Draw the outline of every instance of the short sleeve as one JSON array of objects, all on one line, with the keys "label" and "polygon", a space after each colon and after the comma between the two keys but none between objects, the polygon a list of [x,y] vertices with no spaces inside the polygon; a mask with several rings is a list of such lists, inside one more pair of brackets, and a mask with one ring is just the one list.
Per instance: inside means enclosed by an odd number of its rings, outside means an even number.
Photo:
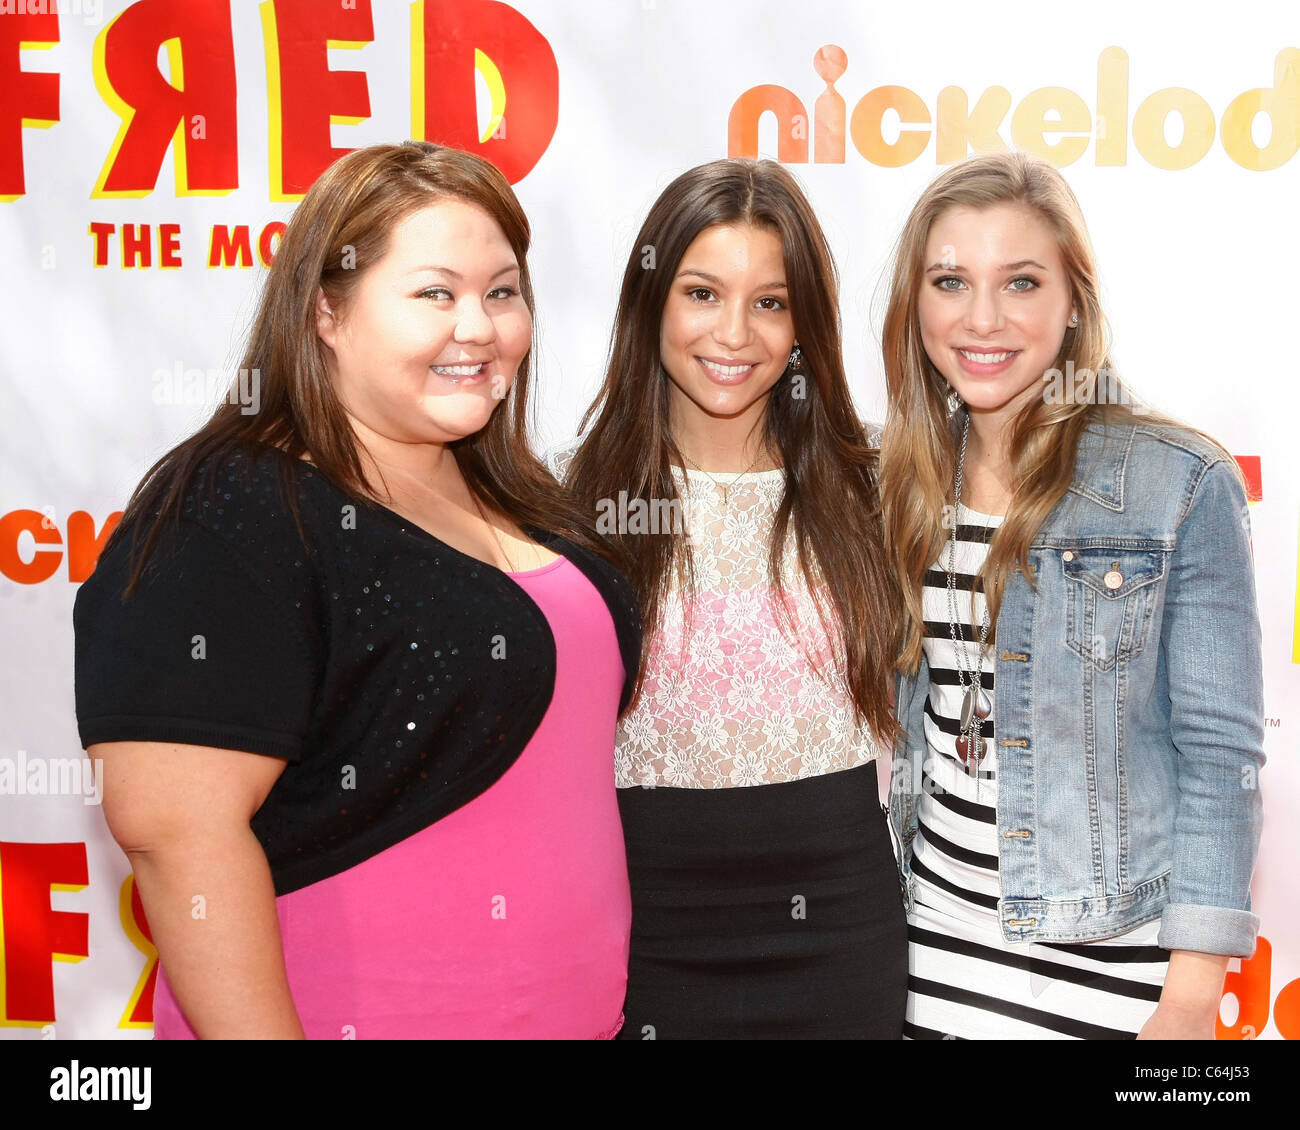
[{"label": "short sleeve", "polygon": [[82,746],[111,741],[153,741],[212,746],[300,760],[313,715],[323,650],[311,622],[305,584],[272,569],[256,573],[225,538],[196,523],[182,522],[179,530],[162,538],[131,598],[121,599],[129,574],[129,539],[125,538],[103,556],[77,596],[74,610],[76,711]]}]

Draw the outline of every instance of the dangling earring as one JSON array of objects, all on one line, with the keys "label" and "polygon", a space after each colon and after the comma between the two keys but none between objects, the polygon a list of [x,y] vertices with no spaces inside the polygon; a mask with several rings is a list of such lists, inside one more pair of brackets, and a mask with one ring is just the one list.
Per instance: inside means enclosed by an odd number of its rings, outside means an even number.
[{"label": "dangling earring", "polygon": [[947,412],[950,417],[956,414],[961,407],[963,402],[957,392],[948,384],[949,391],[946,398]]},{"label": "dangling earring", "polygon": [[793,348],[788,360],[788,367],[792,372],[797,374],[801,371],[802,359],[801,347],[796,343]]}]

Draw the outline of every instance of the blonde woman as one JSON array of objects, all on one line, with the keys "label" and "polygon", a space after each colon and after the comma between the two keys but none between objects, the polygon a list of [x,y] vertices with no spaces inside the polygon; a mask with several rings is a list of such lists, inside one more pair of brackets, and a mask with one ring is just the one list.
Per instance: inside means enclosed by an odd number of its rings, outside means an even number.
[{"label": "blonde woman", "polygon": [[1094,259],[1078,203],[1055,168],[1019,153],[975,157],[943,173],[921,196],[901,235],[883,336],[890,409],[882,453],[886,535],[905,601],[896,710],[907,737],[897,745],[891,804],[909,916],[908,1037],[1212,1038],[1227,960],[1253,953],[1258,924],[1249,899],[1262,815],[1256,773],[1263,760],[1260,638],[1243,483],[1235,461],[1210,438],[1136,406],[1110,364]]}]

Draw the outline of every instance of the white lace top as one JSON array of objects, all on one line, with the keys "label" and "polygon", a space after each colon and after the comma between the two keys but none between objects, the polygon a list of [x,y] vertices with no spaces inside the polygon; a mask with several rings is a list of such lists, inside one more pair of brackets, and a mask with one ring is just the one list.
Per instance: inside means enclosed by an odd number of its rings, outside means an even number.
[{"label": "white lace top", "polygon": [[[799,568],[793,534],[786,538],[782,578],[796,629],[785,628],[768,581],[768,550],[773,520],[783,495],[782,470],[751,472],[730,485],[735,476],[674,469],[695,565],[694,607],[685,616],[683,593],[675,580],[661,605],[660,620],[649,647],[646,677],[638,703],[619,725],[615,756],[617,786],[720,788],[783,782],[854,768],[881,753],[867,729],[856,726],[851,701],[843,686],[843,661],[830,644]],[[577,444],[552,452],[547,461],[561,480]],[[725,509],[722,486],[729,487]],[[808,660],[811,652],[822,674]]]}]

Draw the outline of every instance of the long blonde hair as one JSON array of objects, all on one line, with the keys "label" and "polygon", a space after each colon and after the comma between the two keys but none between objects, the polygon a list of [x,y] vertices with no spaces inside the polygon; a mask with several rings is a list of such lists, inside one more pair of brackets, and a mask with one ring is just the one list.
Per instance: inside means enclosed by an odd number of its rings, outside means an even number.
[{"label": "long blonde hair", "polygon": [[[1012,505],[993,537],[978,581],[986,596],[991,628],[996,623],[1007,576],[1018,568],[1034,583],[1027,556],[1033,538],[1072,483],[1080,438],[1088,424],[1100,418],[1134,415],[1126,405],[1131,397],[1114,376],[1109,353],[1109,329],[1101,308],[1094,254],[1078,201],[1058,170],[1044,161],[1014,151],[975,156],[945,171],[925,190],[906,222],[896,249],[890,297],[884,322],[883,351],[890,412],[882,443],[881,487],[888,552],[900,582],[905,607],[898,646],[898,669],[911,673],[918,667],[925,630],[921,601],[925,570],[938,558],[949,532],[943,518],[952,499],[956,457],[956,429],[947,405],[948,385],[924,350],[917,310],[927,239],[937,218],[951,207],[983,208],[1013,202],[1033,209],[1054,232],[1079,324],[1067,328],[1053,368],[1063,374],[1073,362],[1073,395],[1033,398],[1011,423],[1008,448],[1012,471]],[[1160,423],[1173,421],[1145,414],[1142,419]],[[1100,372],[1110,377],[1098,394]]]}]

